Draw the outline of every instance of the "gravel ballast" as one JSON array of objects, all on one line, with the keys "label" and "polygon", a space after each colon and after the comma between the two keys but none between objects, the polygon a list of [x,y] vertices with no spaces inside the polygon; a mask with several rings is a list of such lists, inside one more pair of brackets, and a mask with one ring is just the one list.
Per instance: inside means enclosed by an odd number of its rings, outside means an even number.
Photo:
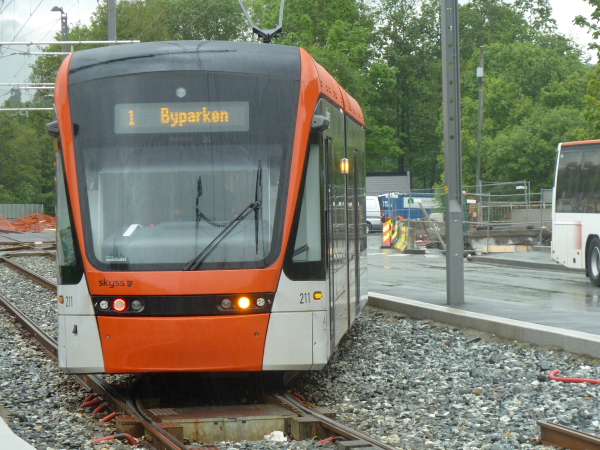
[{"label": "gravel ballast", "polygon": [[553,369],[561,370],[560,376],[600,379],[599,362],[568,353],[503,340],[426,321],[415,320],[387,311],[368,308],[364,317],[360,318],[344,340],[336,359],[320,372],[305,376],[297,385],[299,392],[314,404],[330,407],[338,411],[338,420],[386,443],[403,449],[440,448],[488,449],[493,450],[539,447],[531,444],[539,433],[536,421],[554,422],[592,434],[600,435],[599,384],[550,382],[548,376]]},{"label": "gravel ballast", "polygon": [[[546,448],[532,443],[539,433],[538,420],[554,422],[600,436],[600,385],[549,381],[548,376],[553,369],[561,370],[560,376],[600,379],[598,361],[560,351],[500,339],[489,335],[430,322],[411,319],[389,311],[368,308],[342,342],[339,352],[326,368],[318,372],[303,375],[292,383],[309,402],[336,410],[338,420],[398,449],[481,449],[492,450]],[[9,415],[7,423],[20,436],[40,450],[81,449],[122,449],[131,447],[116,442],[91,445],[91,439],[114,433],[112,425],[99,424],[95,416],[78,408],[86,394],[53,363],[6,313],[2,312],[0,318],[0,402]],[[54,294],[0,265],[0,292],[22,306],[35,297],[42,306],[35,314],[47,320],[47,327],[55,330]],[[220,450],[299,449],[334,448],[308,442],[284,442],[218,442]],[[40,264],[53,264],[41,258]]]}]

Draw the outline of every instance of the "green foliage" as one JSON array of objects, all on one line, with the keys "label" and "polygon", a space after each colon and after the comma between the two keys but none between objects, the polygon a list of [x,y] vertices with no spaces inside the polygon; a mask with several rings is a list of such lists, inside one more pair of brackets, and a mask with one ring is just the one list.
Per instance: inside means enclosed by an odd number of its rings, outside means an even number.
[{"label": "green foliage", "polygon": [[[582,53],[569,40],[555,32],[555,24],[549,18],[549,6],[545,0],[533,1],[516,1],[514,10],[523,20],[517,28],[521,30],[512,42],[496,41],[485,46],[485,85],[484,118],[481,147],[483,181],[511,181],[519,179],[531,181],[532,191],[551,187],[558,143],[577,139],[576,130],[583,126],[584,120],[582,113],[589,69],[582,60]],[[468,60],[464,61],[462,75],[463,175],[465,185],[476,185],[478,103],[479,80],[474,76],[480,62],[479,49],[474,49]]]},{"label": "green foliage", "polygon": [[[588,85],[585,101],[584,115],[586,123],[577,130],[577,137],[582,140],[587,139],[600,139],[600,66],[596,64],[596,67],[587,75]],[[600,46],[597,42],[600,38],[600,0],[586,0],[590,5],[594,7],[591,17],[577,16],[574,22],[580,26],[588,29],[595,41],[589,45],[589,49],[595,49],[600,57]]]},{"label": "green foliage", "polygon": [[579,140],[596,139],[600,139],[600,66],[596,66],[594,70],[588,73],[586,77],[588,81],[587,92],[585,96],[585,107],[583,114],[586,121],[577,131],[577,136]]},{"label": "green foliage", "polygon": [[[485,99],[481,149],[483,181],[530,180],[534,190],[551,186],[556,148],[560,141],[600,137],[600,69],[587,67],[580,50],[568,39],[557,33],[548,0],[472,0],[460,5],[463,180],[466,185],[475,185],[479,84],[474,72],[479,64],[480,45],[485,47]],[[278,44],[302,46],[339,81],[343,88],[360,103],[366,118],[367,167],[370,172],[410,171],[414,188],[432,187],[443,180],[440,0],[288,0],[285,6],[282,35]],[[148,41],[191,39],[254,40],[237,0],[118,0],[117,5],[117,37],[122,40],[137,39]],[[29,117],[0,115],[0,200],[45,202],[47,211],[53,208],[53,155],[51,139],[45,135],[45,123],[51,120],[49,114],[33,113]],[[101,0],[88,25],[71,25],[70,40],[105,40],[107,36],[107,0]],[[244,0],[254,23],[263,28],[273,28],[278,23],[280,0]],[[31,82],[53,82],[62,58],[57,56],[40,58],[32,65]],[[589,28],[596,38],[600,37],[600,0],[586,0],[597,8],[591,18],[577,18],[578,23]],[[38,91],[33,103],[47,107],[53,100],[46,91]],[[22,104],[17,91],[8,99],[12,106]],[[57,44],[45,48],[49,51],[60,51],[61,45]],[[78,45],[75,51],[91,47]]]},{"label": "green foliage", "polygon": [[55,203],[54,196],[54,174],[53,165],[54,155],[52,139],[45,132],[45,127],[41,129],[37,126],[44,122],[48,122],[46,113],[40,112],[29,112],[29,117],[17,114],[9,115],[5,112],[0,117],[0,203],[43,203],[45,212],[53,215]]}]

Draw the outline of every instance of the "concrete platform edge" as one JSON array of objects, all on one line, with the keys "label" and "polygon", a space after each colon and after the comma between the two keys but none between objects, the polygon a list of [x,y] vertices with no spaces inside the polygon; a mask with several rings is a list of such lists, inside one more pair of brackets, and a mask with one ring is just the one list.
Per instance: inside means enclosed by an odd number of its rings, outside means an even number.
[{"label": "concrete platform edge", "polygon": [[0,445],[2,449],[19,450],[35,450],[35,447],[25,441],[19,437],[15,435],[9,427],[0,416]]},{"label": "concrete platform edge", "polygon": [[539,263],[528,261],[511,260],[500,257],[488,256],[472,256],[469,262],[483,264],[501,265],[523,267],[534,269],[557,271],[562,271],[580,273],[585,273],[585,270],[568,268],[560,264],[554,263]]},{"label": "concrete platform edge", "polygon": [[600,336],[592,334],[531,323],[512,319],[501,318],[493,316],[456,309],[448,306],[441,306],[398,297],[369,292],[368,305],[382,308],[405,314],[413,318],[430,320],[460,327],[470,328],[494,334],[505,338],[539,345],[559,347],[571,353],[587,355],[600,359]]}]

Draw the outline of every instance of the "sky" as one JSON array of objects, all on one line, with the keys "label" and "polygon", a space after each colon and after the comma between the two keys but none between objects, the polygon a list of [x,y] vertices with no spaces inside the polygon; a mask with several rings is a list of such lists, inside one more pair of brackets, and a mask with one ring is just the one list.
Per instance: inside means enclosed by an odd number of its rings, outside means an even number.
[{"label": "sky", "polygon": [[[97,0],[0,0],[0,42],[28,42],[53,41],[56,33],[60,32],[60,12],[50,12],[53,6],[61,6],[67,14],[69,25],[74,24],[80,21],[85,24],[89,24],[89,19],[97,4]],[[553,10],[553,17],[556,21],[559,31],[574,40],[585,48],[592,39],[585,30],[572,24],[574,17],[580,15],[589,17],[593,9],[585,0],[550,0]],[[36,56],[12,55],[16,52],[26,50],[26,46],[16,46],[3,46],[0,50],[0,83],[21,83],[26,82],[30,72],[29,67],[35,60]],[[0,85],[0,103],[5,99],[10,87]],[[592,62],[597,62],[596,52],[588,52]],[[461,4],[467,0],[460,0]]]}]

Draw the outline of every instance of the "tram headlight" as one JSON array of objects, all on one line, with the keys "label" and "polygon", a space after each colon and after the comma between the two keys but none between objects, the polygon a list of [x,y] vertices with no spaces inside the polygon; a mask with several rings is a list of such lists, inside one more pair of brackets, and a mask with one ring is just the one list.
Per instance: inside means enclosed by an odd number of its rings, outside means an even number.
[{"label": "tram headlight", "polygon": [[131,304],[131,306],[133,310],[137,311],[141,310],[143,305],[141,301],[139,300],[134,300]]},{"label": "tram headlight", "polygon": [[265,299],[261,297],[256,300],[257,307],[263,307],[266,303]]},{"label": "tram headlight", "polygon": [[122,312],[126,310],[127,308],[127,304],[126,300],[121,298],[118,298],[113,301],[113,309],[118,312]]},{"label": "tram headlight", "polygon": [[99,306],[101,310],[107,310],[109,307],[109,302],[106,300],[102,300],[101,302],[100,300]]},{"label": "tram headlight", "polygon": [[240,297],[238,300],[237,304],[240,309],[244,309],[244,310],[249,308],[251,303],[249,298],[247,297]]},{"label": "tram headlight", "polygon": [[228,309],[230,308],[232,304],[230,300],[228,299],[223,299],[221,302],[221,307],[224,309]]}]

